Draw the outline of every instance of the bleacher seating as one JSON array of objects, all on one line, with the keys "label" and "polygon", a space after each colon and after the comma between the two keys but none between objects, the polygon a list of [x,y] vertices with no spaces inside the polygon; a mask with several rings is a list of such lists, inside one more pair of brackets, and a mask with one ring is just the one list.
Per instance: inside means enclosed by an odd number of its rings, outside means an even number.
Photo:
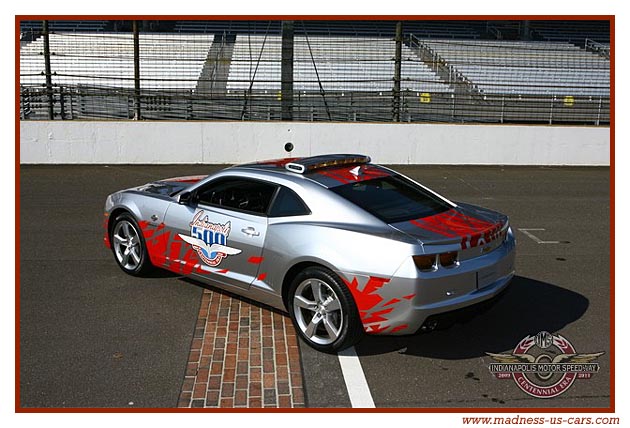
[{"label": "bleacher seating", "polygon": [[[392,91],[393,83],[395,42],[389,38],[343,37],[328,37],[320,36],[310,37],[296,36],[294,51],[294,90],[303,91],[319,91],[319,81],[325,91],[341,92],[346,91]],[[281,36],[239,35],[236,39],[231,63],[227,88],[233,91],[252,89],[274,91],[280,90],[281,56]],[[451,92],[452,88],[440,81],[438,76],[405,45],[402,56],[401,89],[422,92]]]},{"label": "bleacher seating", "polygon": [[203,21],[197,20],[191,21],[187,20],[185,21],[176,21],[173,31],[177,33],[229,34],[240,34],[244,33],[261,34],[280,34],[281,25],[281,21],[234,21],[230,20],[220,21]]},{"label": "bleacher seating", "polygon": [[[450,34],[449,38],[425,38],[421,40],[484,94],[537,94],[608,95],[610,83],[609,59],[569,43],[547,42],[478,40],[471,26],[464,22],[452,21],[446,27],[442,21],[412,21],[404,23],[406,31],[418,31],[422,35]],[[279,21],[177,21],[175,29],[180,33],[142,33],[140,67],[143,89],[194,89],[197,85],[215,34],[220,32],[237,34],[230,61],[227,91],[259,90],[264,91],[280,91],[281,38]],[[391,91],[393,87],[394,57],[395,42],[392,37],[332,35],[346,32],[350,34],[393,31],[395,21],[296,21],[294,80],[294,89],[300,91],[320,91],[319,82],[325,91]],[[91,85],[97,87],[133,87],[133,41],[131,33],[54,32],[50,37],[52,57],[53,83],[57,85]],[[453,87],[444,81],[407,46],[403,44],[401,89],[418,92],[453,92]],[[44,83],[43,41],[42,37],[21,48],[20,62],[22,84],[40,84]],[[51,28],[103,28],[108,21],[50,21]],[[27,27],[41,25],[41,21],[22,21],[21,25]],[[533,22],[538,31],[545,28]],[[601,27],[593,26],[590,35]],[[570,27],[560,25],[562,29],[569,31]],[[306,30],[315,35],[306,36]]]},{"label": "bleacher seating", "polygon": [[[48,23],[49,31],[66,32],[93,32],[104,31],[107,26],[109,21],[103,20],[50,20]],[[24,20],[20,22],[20,32],[42,32],[43,21],[39,20]]]},{"label": "bleacher seating", "polygon": [[[53,85],[84,85],[98,87],[134,88],[133,38],[130,33],[87,34],[71,33],[50,34],[51,66],[53,73]],[[143,89],[179,89],[190,90],[196,86],[213,39],[212,35],[174,34],[164,34],[148,33],[140,36],[140,75]],[[45,80],[44,73],[43,36],[21,48],[20,61],[21,84],[43,84]]]},{"label": "bleacher seating", "polygon": [[[395,33],[396,21],[328,20],[295,20],[294,25],[294,31],[296,35],[321,36],[356,36],[379,37],[393,37]],[[225,21],[175,21],[174,32],[191,33],[242,34],[265,35],[263,34],[281,35],[281,21],[239,21],[227,20]],[[453,38],[468,38],[475,39],[480,37],[479,22],[471,21],[403,21],[403,29],[404,33],[412,33],[422,37]]]},{"label": "bleacher seating", "polygon": [[601,43],[610,43],[610,26],[608,21],[588,21],[584,20],[580,21],[560,20],[558,21],[530,21],[530,27],[534,35],[546,41],[559,41],[570,42],[583,47],[587,38]]},{"label": "bleacher seating", "polygon": [[465,77],[484,94],[561,95],[609,96],[610,86],[610,61],[603,57],[587,51],[569,43],[555,42],[504,41],[423,40],[422,42]]},{"label": "bleacher seating", "polygon": [[[527,36],[527,22],[509,34],[515,41],[502,39],[498,31],[490,32],[489,21],[405,21],[403,28],[400,98],[394,95],[396,21],[386,21],[294,21],[292,118],[296,120],[383,121],[414,121],[586,123],[603,124],[609,121],[610,89],[610,45],[597,35],[597,26],[586,32],[593,38],[584,43],[516,40]],[[133,36],[128,21],[50,21],[52,95],[45,87],[43,38],[37,28],[41,21],[21,21],[21,28],[34,28],[20,40],[20,114],[23,119],[47,118],[51,98],[55,118],[71,119],[98,118],[133,118],[136,99],[140,101],[142,119],[222,120],[279,120],[288,112],[281,91],[282,25],[281,21],[145,21],[140,26],[140,98],[135,97]],[[541,37],[536,22],[531,21],[532,32]],[[560,40],[570,38],[570,25]],[[502,40],[486,40],[494,35]],[[505,26],[500,34],[508,34]]]}]

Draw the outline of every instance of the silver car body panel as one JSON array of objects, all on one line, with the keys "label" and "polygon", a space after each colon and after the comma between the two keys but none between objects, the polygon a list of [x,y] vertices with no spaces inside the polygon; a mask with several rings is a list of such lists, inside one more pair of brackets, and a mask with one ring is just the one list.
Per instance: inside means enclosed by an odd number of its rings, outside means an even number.
[{"label": "silver car body panel", "polygon": [[[515,241],[506,216],[483,208],[461,203],[454,203],[432,192],[452,208],[430,218],[388,224],[329,189],[352,181],[396,174],[393,170],[371,164],[365,165],[363,177],[357,179],[349,166],[323,170],[318,173],[302,174],[286,170],[283,166],[292,159],[231,167],[209,176],[169,179],[114,193],[107,198],[105,207],[106,228],[119,212],[126,211],[132,214],[140,226],[153,264],[283,310],[288,310],[282,295],[290,274],[308,265],[322,265],[335,272],[347,285],[353,296],[366,332],[376,334],[410,334],[418,330],[429,316],[465,307],[492,298],[506,288],[514,274]],[[300,196],[309,210],[308,214],[283,217],[272,217],[198,203],[178,203],[183,197],[229,178],[254,180],[288,188]],[[429,271],[418,269],[412,256],[458,252],[457,264],[446,267],[439,264]],[[109,246],[109,235],[106,231],[105,241]]]}]

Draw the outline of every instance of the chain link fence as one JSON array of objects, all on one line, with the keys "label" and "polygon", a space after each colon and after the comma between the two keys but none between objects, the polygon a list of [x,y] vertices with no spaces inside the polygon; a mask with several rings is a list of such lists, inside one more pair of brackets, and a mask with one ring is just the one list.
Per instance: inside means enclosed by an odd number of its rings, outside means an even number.
[{"label": "chain link fence", "polygon": [[[310,34],[296,22],[289,57],[283,50],[283,35],[278,22],[269,21],[268,27],[255,32],[202,34],[139,32],[136,39],[130,32],[53,32],[22,44],[20,51],[20,113],[22,120],[122,119],[171,120],[286,120],[287,105],[292,120],[307,121],[521,123],[577,124],[606,125],[610,119],[610,46],[588,43],[581,46],[565,42],[517,41],[443,38],[428,38],[409,33],[397,37],[358,35]],[[289,67],[289,87],[282,81],[283,67]]]}]

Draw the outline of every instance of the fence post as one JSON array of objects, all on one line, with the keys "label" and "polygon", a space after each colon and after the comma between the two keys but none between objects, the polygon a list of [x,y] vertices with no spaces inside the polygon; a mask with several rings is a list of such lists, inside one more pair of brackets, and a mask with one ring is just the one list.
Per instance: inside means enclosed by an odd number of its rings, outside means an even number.
[{"label": "fence post", "polygon": [[297,109],[297,115],[299,121],[302,117],[302,104],[300,91],[298,89],[297,94],[297,102],[295,105],[295,106]]},{"label": "fence post", "polygon": [[139,32],[137,22],[135,19],[132,23],[133,28],[133,32],[134,62],[134,120],[141,120],[140,90],[140,79],[139,38]]},{"label": "fence post", "polygon": [[400,98],[401,82],[402,48],[402,36],[403,32],[402,27],[402,21],[398,21],[396,24],[395,47],[395,64],[393,80],[394,80],[393,93],[393,122],[400,122]]},{"label": "fence post", "polygon": [[27,94],[26,88],[24,88],[21,84],[20,87],[20,119],[25,121],[26,117],[26,113],[25,108],[26,108],[25,104],[26,92]]},{"label": "fence post", "polygon": [[352,115],[352,118],[349,118],[350,121],[356,121],[356,114],[354,106],[353,92],[350,92],[350,110],[349,110]]},{"label": "fence post", "polygon": [[51,54],[50,53],[49,36],[48,21],[44,19],[43,24],[44,50],[45,76],[46,86],[46,90],[48,101],[48,119],[53,121],[54,117],[54,109],[53,105],[54,101],[52,89],[52,78],[50,58]]},{"label": "fence post", "polygon": [[602,98],[600,95],[598,106],[598,112],[597,116],[596,125],[599,126],[600,124],[601,113],[602,103]]},{"label": "fence post", "polygon": [[193,103],[194,103],[193,99],[194,95],[194,90],[190,88],[188,95],[188,102],[189,100],[187,107],[188,111],[187,112],[187,120],[192,120],[194,115],[193,111],[194,111]]},{"label": "fence post", "polygon": [[60,118],[63,120],[65,120],[65,105],[64,98],[63,87],[61,86],[59,86],[59,92],[60,112]]},{"label": "fence post", "polygon": [[250,101],[248,97],[248,91],[246,90],[243,91],[244,98],[244,102],[243,109],[241,115],[241,120],[244,121],[245,121],[245,116],[248,111],[248,104]]},{"label": "fence post", "polygon": [[76,89],[75,91],[69,91],[70,97],[69,96],[70,102],[70,109],[69,107],[70,115],[70,119],[74,119],[74,94],[76,93]]}]

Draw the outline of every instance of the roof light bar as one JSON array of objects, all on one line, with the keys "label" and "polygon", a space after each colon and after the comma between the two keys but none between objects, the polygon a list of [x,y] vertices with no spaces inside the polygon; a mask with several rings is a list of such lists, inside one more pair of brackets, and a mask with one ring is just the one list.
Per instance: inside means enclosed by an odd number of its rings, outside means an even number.
[{"label": "roof light bar", "polygon": [[298,173],[303,173],[319,169],[335,166],[366,164],[372,161],[369,156],[357,154],[333,154],[331,155],[326,155],[303,158],[286,164],[285,168],[290,171]]}]

